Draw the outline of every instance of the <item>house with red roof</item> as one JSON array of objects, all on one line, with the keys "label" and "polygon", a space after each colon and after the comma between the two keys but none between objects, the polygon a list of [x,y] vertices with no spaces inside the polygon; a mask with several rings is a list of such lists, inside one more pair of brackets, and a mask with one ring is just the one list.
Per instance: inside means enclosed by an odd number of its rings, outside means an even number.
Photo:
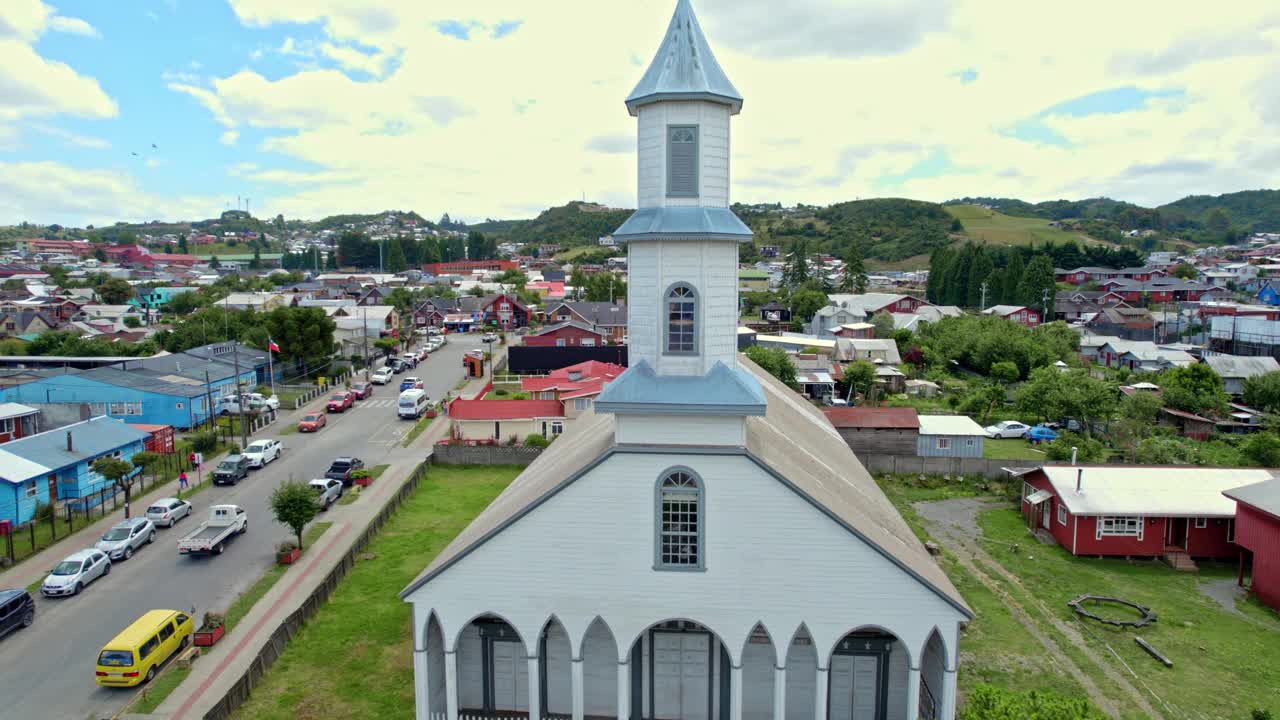
[{"label": "house with red roof", "polygon": [[604,336],[589,326],[576,321],[568,321],[548,326],[536,332],[525,336],[523,341],[526,346],[541,347],[598,347],[606,344]]},{"label": "house with red roof", "polygon": [[558,400],[512,400],[466,399],[458,398],[449,403],[447,412],[452,424],[452,438],[470,443],[505,443],[513,439],[521,441],[533,433],[548,438],[561,434],[564,430],[566,422],[563,403]]},{"label": "house with red roof", "polygon": [[1223,495],[1236,503],[1234,525],[1234,542],[1242,548],[1239,564],[1238,582],[1243,585],[1247,567],[1251,578],[1250,590],[1264,603],[1280,611],[1280,478],[1273,478],[1223,491]]},{"label": "house with red roof", "polygon": [[521,390],[541,400],[557,400],[564,404],[564,416],[569,419],[576,418],[592,406],[595,398],[604,390],[606,385],[627,370],[624,366],[592,360],[580,363],[553,371],[546,376],[521,378]]},{"label": "house with red roof", "polygon": [[910,456],[916,455],[920,424],[916,410],[909,407],[877,407],[860,406],[856,407],[824,407],[824,414],[855,454],[877,453]]}]

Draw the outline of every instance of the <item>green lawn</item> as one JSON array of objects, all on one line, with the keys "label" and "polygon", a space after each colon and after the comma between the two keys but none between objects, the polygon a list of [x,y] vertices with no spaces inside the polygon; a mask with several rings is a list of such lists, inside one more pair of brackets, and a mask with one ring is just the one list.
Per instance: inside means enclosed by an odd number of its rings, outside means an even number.
[{"label": "green lawn", "polygon": [[[363,489],[358,486],[353,486],[352,491],[344,492],[339,502],[340,505],[347,505],[356,502],[363,493]],[[373,480],[377,480],[389,467],[389,465],[381,464],[370,468],[370,474]]]},{"label": "green lawn", "polygon": [[[234,717],[259,720],[338,716],[349,720],[412,718],[414,710],[410,606],[399,599],[397,594],[523,469],[515,466],[453,467],[433,466],[412,495],[366,548],[373,559],[359,562],[317,614],[305,625]],[[342,658],[342,667],[359,668],[359,672],[335,672],[334,658]]]},{"label": "green lawn", "polygon": [[987,459],[1004,460],[1028,460],[1045,461],[1045,453],[1031,445],[1024,439],[995,439],[987,438],[984,442],[983,457]]},{"label": "green lawn", "polygon": [[[1178,573],[1158,562],[1073,557],[1061,548],[1038,545],[1028,537],[1020,515],[1010,508],[984,512],[979,518],[988,552],[1021,581],[1009,591],[1029,610],[1077,624],[1094,651],[1140,688],[1144,682],[1167,704],[1178,711],[1165,714],[1170,718],[1248,718],[1253,709],[1264,708],[1280,714],[1280,614],[1247,603],[1241,607],[1242,614],[1227,612],[1196,589],[1199,583],[1235,579],[1235,565],[1200,563],[1199,573]],[[1114,628],[1077,620],[1065,602],[1084,592],[1122,597],[1151,607],[1160,616],[1157,623],[1139,631]],[[1139,713],[1086,661],[1077,663],[1119,704],[1127,717]],[[1134,641],[1134,636],[1141,636],[1175,662],[1169,669],[1150,658]],[[1142,677],[1142,683],[1136,682],[1115,655]],[[966,655],[981,648],[965,644]],[[984,627],[987,619],[980,617],[975,626]]]},{"label": "green lawn", "polygon": [[1047,219],[1010,216],[974,205],[950,205],[944,207],[951,215],[960,219],[970,239],[994,245],[1039,245],[1051,241],[1057,243],[1074,242],[1096,245],[1105,244],[1084,234],[1068,232],[1050,226]]}]

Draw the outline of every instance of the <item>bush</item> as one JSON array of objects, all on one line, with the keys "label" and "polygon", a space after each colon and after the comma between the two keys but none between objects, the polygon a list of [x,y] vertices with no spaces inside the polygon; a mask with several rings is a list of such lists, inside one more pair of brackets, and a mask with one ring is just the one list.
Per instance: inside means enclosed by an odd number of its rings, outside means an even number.
[{"label": "bush", "polygon": [[504,397],[509,394],[507,390],[502,388],[493,390],[493,394],[498,397]]},{"label": "bush", "polygon": [[370,470],[366,468],[362,468],[352,472],[351,475],[352,480],[357,480],[372,477],[372,474]]},{"label": "bush", "polygon": [[1059,432],[1058,438],[1044,447],[1047,459],[1057,461],[1071,461],[1072,447],[1077,448],[1077,462],[1102,462],[1106,456],[1106,449],[1102,442],[1068,431]]},{"label": "bush", "polygon": [[290,553],[299,548],[296,542],[292,540],[286,540],[279,543],[276,548],[277,555],[282,555]]},{"label": "bush", "polygon": [[201,631],[211,631],[223,626],[224,622],[224,616],[218,613],[206,611],[200,628]]},{"label": "bush", "polygon": [[960,720],[1026,720],[1031,717],[1040,720],[1104,720],[1107,716],[1095,709],[1086,700],[1066,698],[1048,692],[1033,690],[1023,693],[1000,689],[987,685],[978,685],[968,696],[966,706],[959,716]]},{"label": "bush", "polygon": [[519,442],[519,438],[515,435],[511,435],[508,439],[506,443],[506,447],[512,447],[516,446]]},{"label": "bush", "polygon": [[532,433],[526,437],[524,444],[530,447],[545,448],[549,446],[550,442],[540,434]]},{"label": "bush", "polygon": [[203,430],[192,433],[189,438],[190,443],[193,450],[201,454],[212,453],[216,450],[218,442],[218,437],[216,431],[212,430]]}]

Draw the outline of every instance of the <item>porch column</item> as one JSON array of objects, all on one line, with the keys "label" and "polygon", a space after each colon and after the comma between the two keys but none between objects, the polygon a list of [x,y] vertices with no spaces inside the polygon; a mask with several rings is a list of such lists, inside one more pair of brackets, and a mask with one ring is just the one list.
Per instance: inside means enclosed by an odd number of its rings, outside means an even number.
[{"label": "porch column", "polygon": [[543,716],[540,692],[541,688],[540,659],[537,655],[527,656],[528,680],[528,717],[532,720],[541,720]]},{"label": "porch column", "polygon": [[413,650],[415,689],[415,720],[429,720],[431,703],[430,692],[430,680],[428,651],[424,648]]},{"label": "porch column", "polygon": [[921,669],[917,667],[909,667],[907,679],[907,720],[918,720],[920,711],[919,705],[921,673]]},{"label": "porch column", "polygon": [[631,687],[630,666],[628,661],[619,661],[617,672],[617,720],[629,720],[631,709]]},{"label": "porch column", "polygon": [[459,709],[458,705],[457,668],[457,658],[456,651],[445,651],[446,711],[447,720],[458,720]]},{"label": "porch column", "polygon": [[956,715],[957,670],[952,669],[945,669],[943,675],[943,687],[938,700],[940,707],[939,720],[954,720]]},{"label": "porch column", "polygon": [[571,665],[572,695],[572,720],[583,720],[584,716],[584,667],[582,657],[572,658]]},{"label": "porch column", "polygon": [[743,669],[741,664],[735,665],[730,665],[730,720],[742,720],[743,688]]},{"label": "porch column", "polygon": [[[815,720],[827,720],[828,712],[827,706],[829,687],[829,675],[828,668],[817,667],[816,679]],[[456,718],[450,718],[450,720],[456,720]]]},{"label": "porch column", "polygon": [[774,687],[773,720],[785,720],[786,716],[786,670],[785,666],[775,666],[774,679]]}]

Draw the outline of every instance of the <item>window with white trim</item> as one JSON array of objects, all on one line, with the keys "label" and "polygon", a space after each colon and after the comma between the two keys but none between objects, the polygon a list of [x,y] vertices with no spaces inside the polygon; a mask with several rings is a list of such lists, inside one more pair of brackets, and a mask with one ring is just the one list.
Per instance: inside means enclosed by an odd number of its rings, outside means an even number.
[{"label": "window with white trim", "polygon": [[539,400],[555,400],[555,391],[542,391],[539,395]]},{"label": "window with white trim", "polygon": [[1197,517],[1194,521],[1194,527],[1197,529],[1203,529],[1207,527],[1207,518],[1201,517]]},{"label": "window with white trim", "polygon": [[583,411],[591,407],[592,402],[592,398],[576,398],[574,401],[574,409],[577,411]]},{"label": "window with white trim", "polygon": [[587,338],[585,337],[580,340],[580,345],[584,347],[595,347],[595,338]]},{"label": "window with white trim", "polygon": [[1142,541],[1144,534],[1144,525],[1143,518],[1139,517],[1107,516],[1099,516],[1097,522],[1096,539],[1112,536],[1135,537]]},{"label": "window with white trim", "polygon": [[940,437],[936,439],[936,443],[935,447],[939,450],[949,450],[952,446],[950,438]]},{"label": "window with white trim", "polygon": [[110,405],[110,410],[109,414],[114,416],[118,415],[125,416],[138,416],[142,415],[142,402],[112,402]]},{"label": "window with white trim", "polygon": [[557,347],[564,347],[568,344],[565,338],[557,338],[555,342]]},{"label": "window with white trim", "polygon": [[1024,481],[1023,485],[1023,489],[1022,500],[1025,502],[1037,489],[1029,483]]},{"label": "window with white trim", "polygon": [[15,418],[6,418],[0,421],[0,433],[12,434],[15,430]]},{"label": "window with white trim", "polygon": [[966,441],[966,447],[970,448],[974,447],[976,442],[975,439],[971,438],[967,438]]},{"label": "window with white trim", "polygon": [[564,429],[564,425],[562,421],[551,421],[549,426],[552,437],[563,433]]},{"label": "window with white trim", "polygon": [[1057,510],[1057,518],[1060,525],[1067,526],[1067,510],[1065,505],[1061,503],[1058,503]]},{"label": "window with white trim", "polygon": [[25,496],[29,499],[36,498],[37,494],[37,483],[33,480],[25,485]]},{"label": "window with white trim", "polygon": [[655,568],[660,569],[701,569],[703,565],[703,490],[701,480],[691,471],[684,468],[676,468],[665,473],[658,482],[658,518],[656,556]]},{"label": "window with white trim", "polygon": [[666,301],[667,319],[665,353],[670,354],[696,354],[696,323],[697,301],[696,293],[689,285],[677,284],[668,291]]},{"label": "window with white trim", "polygon": [[667,150],[667,197],[698,197],[698,125],[674,125],[668,127]]}]

